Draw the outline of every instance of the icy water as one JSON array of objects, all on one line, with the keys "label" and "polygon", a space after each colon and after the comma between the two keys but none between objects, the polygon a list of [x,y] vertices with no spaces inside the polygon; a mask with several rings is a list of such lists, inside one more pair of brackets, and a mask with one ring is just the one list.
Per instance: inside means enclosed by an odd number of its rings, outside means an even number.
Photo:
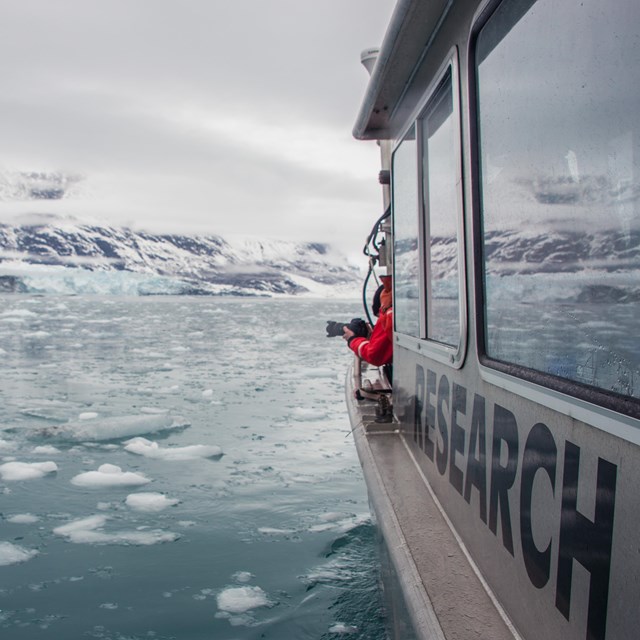
[{"label": "icy water", "polygon": [[358,302],[168,297],[159,298],[39,297],[5,295],[0,300],[0,636],[6,640],[145,639],[209,640],[355,638],[384,639],[376,550],[366,495],[344,405],[343,379],[350,358],[341,340],[324,337],[325,319],[347,320],[360,313]]}]

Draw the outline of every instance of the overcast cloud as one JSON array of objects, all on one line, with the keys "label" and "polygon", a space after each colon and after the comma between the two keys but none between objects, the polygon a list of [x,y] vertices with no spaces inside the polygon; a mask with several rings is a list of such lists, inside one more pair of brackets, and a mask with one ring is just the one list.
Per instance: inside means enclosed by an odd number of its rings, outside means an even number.
[{"label": "overcast cloud", "polygon": [[353,141],[351,131],[369,77],[358,61],[361,50],[381,43],[395,0],[171,0],[4,0],[0,28],[0,63],[3,88],[0,99],[0,173],[10,178],[20,171],[59,171],[83,177],[61,201],[23,201],[13,198],[0,203],[2,220],[21,212],[59,212],[91,217],[151,230],[193,233],[246,234],[315,241],[330,241],[352,255],[358,252],[381,209],[381,193],[376,181],[380,158],[375,143]]}]

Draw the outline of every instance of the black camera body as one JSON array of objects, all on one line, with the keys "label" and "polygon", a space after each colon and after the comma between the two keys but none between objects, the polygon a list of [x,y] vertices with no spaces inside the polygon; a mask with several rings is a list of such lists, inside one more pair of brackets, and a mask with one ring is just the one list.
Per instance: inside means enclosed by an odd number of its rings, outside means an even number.
[{"label": "black camera body", "polygon": [[326,331],[327,333],[327,337],[334,337],[343,336],[343,330],[345,326],[351,330],[358,337],[368,337],[368,325],[362,318],[354,318],[348,323],[333,321],[327,321]]}]

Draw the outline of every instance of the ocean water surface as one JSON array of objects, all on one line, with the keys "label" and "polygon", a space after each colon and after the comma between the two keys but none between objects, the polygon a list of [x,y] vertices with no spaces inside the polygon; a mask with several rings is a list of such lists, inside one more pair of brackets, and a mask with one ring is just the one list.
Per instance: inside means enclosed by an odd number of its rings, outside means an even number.
[{"label": "ocean water surface", "polygon": [[343,380],[350,356],[341,340],[324,337],[325,319],[348,320],[361,313],[357,301],[198,298],[194,297],[73,297],[1,295],[0,310],[0,636],[9,640],[102,638],[115,640],[154,639],[200,640],[358,638],[385,639],[378,579],[378,561],[366,493],[344,406]]}]

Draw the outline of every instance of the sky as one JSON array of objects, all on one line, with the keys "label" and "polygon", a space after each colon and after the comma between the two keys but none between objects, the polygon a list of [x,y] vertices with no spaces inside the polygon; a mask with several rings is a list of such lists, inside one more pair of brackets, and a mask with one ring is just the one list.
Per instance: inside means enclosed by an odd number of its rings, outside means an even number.
[{"label": "sky", "polygon": [[[395,0],[93,0],[3,0],[0,29],[0,220],[7,221],[28,213],[61,213],[152,231],[196,234],[245,235],[330,243],[351,257],[359,254],[369,230],[382,212],[381,188],[378,183],[379,153],[376,143],[355,141],[351,133],[369,77],[360,63],[360,51],[381,44]],[[23,172],[59,172],[71,178],[62,200],[27,200],[17,187],[24,182]]]}]

